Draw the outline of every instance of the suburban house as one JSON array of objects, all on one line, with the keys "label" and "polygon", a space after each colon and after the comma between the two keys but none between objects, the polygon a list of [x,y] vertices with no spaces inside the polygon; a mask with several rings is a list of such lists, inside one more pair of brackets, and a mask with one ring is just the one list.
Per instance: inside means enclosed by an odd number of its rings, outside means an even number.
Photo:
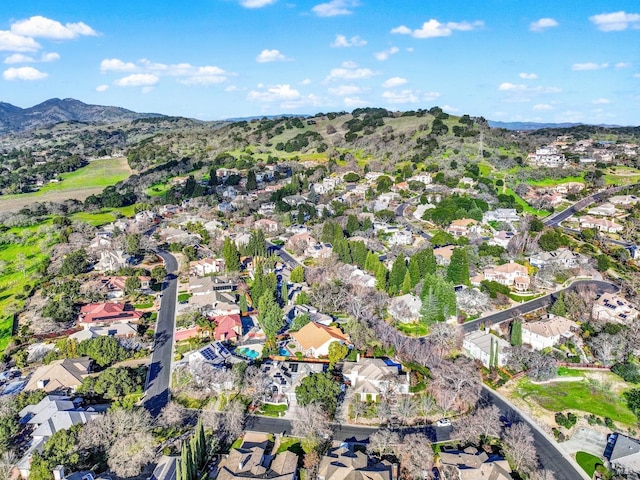
[{"label": "suburban house", "polygon": [[115,323],[108,326],[98,326],[85,328],[69,336],[68,339],[74,339],[79,342],[88,339],[96,338],[100,336],[111,336],[117,338],[134,338],[138,333],[137,325],[129,323]]},{"label": "suburban house", "polygon": [[564,342],[572,338],[580,329],[579,325],[575,322],[564,317],[551,314],[547,314],[544,318],[533,322],[526,322],[522,324],[522,343],[531,345],[534,350],[541,350]]},{"label": "suburban house", "polygon": [[480,361],[486,368],[490,368],[492,359],[495,367],[503,367],[506,363],[506,353],[505,349],[511,346],[507,341],[490,333],[479,330],[468,333],[464,338],[463,343],[463,349],[473,358]]},{"label": "suburban house", "polygon": [[389,245],[411,245],[413,242],[413,235],[410,229],[398,229],[394,231],[388,241]]},{"label": "suburban house", "polygon": [[422,301],[418,296],[410,294],[406,294],[401,296],[392,298],[388,310],[389,314],[397,321],[403,323],[409,323],[419,321],[422,305]]},{"label": "suburban house", "polygon": [[277,222],[270,219],[265,218],[254,221],[254,227],[261,230],[266,233],[274,233],[278,231],[279,226]]},{"label": "suburban house", "polygon": [[432,183],[432,178],[430,174],[428,173],[423,173],[425,172],[414,175],[407,180],[410,181],[415,181],[420,182],[426,185],[428,185]]},{"label": "suburban house", "polygon": [[510,231],[501,230],[501,231],[496,232],[493,236],[488,242],[489,245],[498,245],[506,249],[510,241],[514,237],[514,233]]},{"label": "suburban house", "polygon": [[384,394],[391,393],[405,395],[410,394],[409,388],[410,384],[408,374],[402,374],[400,365],[378,358],[362,358],[355,362],[345,362],[343,366],[343,375],[350,383],[355,395],[359,396],[360,401],[377,401],[379,396]]},{"label": "suburban house", "polygon": [[591,228],[596,229],[601,232],[608,233],[618,233],[623,231],[624,227],[621,225],[616,223],[615,221],[604,218],[596,218],[589,215],[584,216],[580,217],[580,228],[584,229],[587,228]]},{"label": "suburban house", "polygon": [[133,257],[120,250],[104,250],[100,252],[100,259],[93,267],[94,270],[98,272],[114,272],[119,270],[122,268],[132,265],[134,260]]},{"label": "suburban house", "polygon": [[195,296],[209,294],[213,292],[229,292],[235,290],[237,286],[236,283],[224,277],[211,277],[207,276],[203,277],[199,277],[189,276],[189,291]]},{"label": "suburban house", "polygon": [[586,212],[590,215],[609,217],[615,217],[622,212],[616,208],[616,206],[609,202],[607,202],[592,208]]},{"label": "suburban house", "polygon": [[270,443],[267,434],[261,434],[253,432],[247,432],[240,448],[232,448],[227,456],[220,462],[217,476],[217,480],[296,480],[297,475],[298,455],[288,450],[281,453],[272,452]]},{"label": "suburban house", "polygon": [[543,268],[549,265],[555,265],[564,268],[572,268],[577,267],[580,263],[584,263],[586,259],[577,253],[575,253],[565,247],[561,247],[554,251],[546,252],[541,252],[534,255],[530,256],[529,261],[532,266],[539,268]]},{"label": "suburban house", "polygon": [[261,369],[272,381],[271,388],[271,398],[266,400],[271,403],[285,403],[291,407],[297,405],[297,399],[295,389],[305,377],[315,373],[321,373],[324,369],[324,364],[320,363],[306,363],[286,361],[282,362],[278,361],[267,361],[262,364]]},{"label": "suburban house", "polygon": [[468,236],[472,234],[476,234],[480,233],[481,229],[478,222],[473,219],[466,218],[462,219],[453,220],[450,225],[446,228],[446,232],[456,237]]},{"label": "suburban house", "polygon": [[613,196],[609,198],[609,202],[615,205],[624,207],[628,207],[634,205],[640,201],[640,197],[633,195],[621,195],[619,196]]},{"label": "suburban house", "polygon": [[434,249],[433,251],[437,264],[443,266],[449,266],[453,250],[457,247],[453,245],[449,245],[447,246],[439,247]]},{"label": "suburban house", "polygon": [[36,369],[31,375],[24,389],[26,391],[43,390],[48,393],[65,392],[74,392],[76,389],[89,374],[92,361],[87,356],[82,358],[57,360]]},{"label": "suburban house", "polygon": [[240,315],[236,314],[232,314],[230,315],[224,315],[213,318],[213,322],[215,323],[214,334],[214,340],[221,342],[236,342],[242,335],[242,324]]},{"label": "suburban house", "polygon": [[613,433],[609,435],[607,444],[603,455],[607,460],[609,464],[609,468],[618,473],[627,474],[640,473],[640,440],[632,438],[620,433]]},{"label": "suburban house", "polygon": [[225,269],[225,263],[223,259],[219,258],[213,258],[209,257],[200,260],[194,261],[189,262],[189,270],[192,275],[203,277],[209,275],[223,272]]},{"label": "suburban house", "polygon": [[322,457],[318,470],[317,480],[395,480],[396,476],[393,473],[395,466],[386,460],[381,462],[372,462],[366,454],[361,451],[356,451],[345,443],[331,448],[326,455]]},{"label": "suburban house", "polygon": [[528,160],[530,164],[537,166],[549,167],[550,168],[565,167],[566,161],[564,154],[560,153],[555,146],[551,145],[549,146],[543,147],[536,150],[535,153],[530,153],[528,156]]},{"label": "suburban house", "polygon": [[320,312],[316,307],[303,304],[298,305],[291,305],[285,306],[283,310],[285,320],[288,324],[300,315],[308,315],[311,321],[327,326],[334,321],[333,317],[327,314]]},{"label": "suburban house", "polygon": [[188,361],[191,366],[192,365],[198,362],[204,362],[212,365],[216,367],[222,367],[231,359],[232,355],[222,343],[218,342],[213,342],[188,355]]},{"label": "suburban house", "polygon": [[310,246],[306,249],[305,254],[313,258],[319,259],[323,259],[330,258],[333,252],[332,244],[328,243],[317,243],[317,244]]},{"label": "suburban house", "polygon": [[136,312],[133,308],[121,303],[95,303],[86,305],[81,307],[78,323],[85,328],[92,326],[103,326],[110,325],[114,323],[126,323],[139,320],[142,316],[142,312]]},{"label": "suburban house", "polygon": [[305,249],[312,246],[316,245],[318,243],[317,240],[308,233],[305,232],[292,235],[286,242],[286,249]]},{"label": "suburban house", "polygon": [[188,300],[189,305],[198,307],[204,315],[211,317],[215,317],[225,315],[240,315],[241,311],[237,301],[236,293],[224,291],[214,291],[209,293],[198,295],[194,295]]},{"label": "suburban house", "polygon": [[487,223],[491,221],[502,222],[516,222],[520,220],[520,218],[517,213],[516,209],[510,209],[500,208],[495,210],[485,212],[483,215],[483,223]]},{"label": "suburban house", "polygon": [[275,202],[266,202],[261,204],[258,210],[259,214],[268,216],[273,214],[275,211],[276,206]]},{"label": "suburban house", "polygon": [[[111,299],[124,297],[125,292],[126,281],[128,277],[122,276],[103,276],[96,279],[99,283],[99,290],[107,295]],[[139,276],[137,277],[140,282],[140,290],[145,290],[150,288],[150,284],[151,278],[147,276]]]},{"label": "suburban house", "polygon": [[338,327],[332,326],[327,326],[314,322],[310,322],[298,331],[291,333],[291,338],[296,345],[303,353],[306,356],[318,358],[319,357],[327,357],[330,344],[334,342],[349,343],[349,337],[341,331]]},{"label": "suburban house", "polygon": [[16,465],[23,478],[29,478],[32,457],[35,451],[41,451],[44,444],[52,435],[61,430],[66,430],[75,425],[83,424],[100,414],[77,408],[69,397],[63,396],[48,395],[35,405],[28,405],[19,412],[20,424],[25,425],[31,425],[34,429],[31,433],[31,438],[28,448]]},{"label": "suburban house", "polygon": [[455,466],[458,470],[459,480],[476,480],[480,479],[495,480],[512,480],[511,471],[508,463],[505,459],[494,454],[490,455],[485,452],[478,452],[474,447],[468,447],[464,451],[452,452],[440,452],[440,462],[444,465]]},{"label": "suburban house", "polygon": [[637,320],[640,313],[636,307],[625,299],[617,295],[610,293],[604,293],[595,301],[592,310],[592,315],[594,319],[605,322],[629,323]]},{"label": "suburban house", "polygon": [[530,278],[526,267],[512,261],[511,262],[493,267],[484,269],[483,273],[472,280],[472,283],[479,284],[482,280],[495,281],[506,286],[513,287],[518,291],[525,291],[529,289],[530,283]]}]

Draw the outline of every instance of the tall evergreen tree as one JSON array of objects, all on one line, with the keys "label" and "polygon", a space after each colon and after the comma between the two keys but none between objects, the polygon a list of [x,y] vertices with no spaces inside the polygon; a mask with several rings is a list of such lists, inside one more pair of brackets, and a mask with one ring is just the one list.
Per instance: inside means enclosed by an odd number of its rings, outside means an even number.
[{"label": "tall evergreen tree", "polygon": [[392,266],[391,271],[389,275],[388,290],[390,294],[394,294],[401,290],[405,275],[407,271],[406,263],[404,255],[400,254],[395,260]]},{"label": "tall evergreen tree", "polygon": [[244,313],[248,311],[248,303],[246,295],[243,293],[244,294],[240,294],[238,304],[239,308],[241,311],[241,313]]},{"label": "tall evergreen tree", "polygon": [[258,188],[256,176],[255,172],[251,168],[248,172],[247,177],[246,187],[248,191],[253,191],[257,189]]},{"label": "tall evergreen tree", "polygon": [[522,345],[522,321],[518,319],[515,319],[512,324],[511,329],[510,342],[512,346],[518,346]]},{"label": "tall evergreen tree", "polygon": [[403,294],[408,294],[411,290],[411,277],[409,272],[407,269],[402,285],[401,290]]},{"label": "tall evergreen tree", "polygon": [[349,236],[352,236],[354,232],[358,231],[360,228],[360,223],[357,218],[356,215],[350,214],[347,219],[346,228],[346,230]]},{"label": "tall evergreen tree", "polygon": [[240,254],[234,242],[228,237],[226,237],[223,244],[222,253],[225,263],[227,271],[240,271]]},{"label": "tall evergreen tree", "polygon": [[469,264],[467,252],[465,248],[455,248],[452,253],[450,263],[447,272],[447,280],[455,285],[469,285],[470,283]]},{"label": "tall evergreen tree", "polygon": [[363,241],[350,241],[349,244],[352,262],[360,268],[365,268],[365,265],[368,254],[368,249]]},{"label": "tall evergreen tree", "polygon": [[408,272],[410,276],[411,288],[414,288],[419,282],[421,278],[421,274],[419,264],[418,258],[414,254],[409,261]]}]

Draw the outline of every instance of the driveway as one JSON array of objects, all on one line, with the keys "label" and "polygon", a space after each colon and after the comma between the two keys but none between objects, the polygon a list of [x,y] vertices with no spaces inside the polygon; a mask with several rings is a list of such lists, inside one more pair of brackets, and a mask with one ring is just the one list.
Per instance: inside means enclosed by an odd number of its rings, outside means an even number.
[{"label": "driveway", "polygon": [[560,443],[559,446],[565,452],[572,455],[579,451],[583,451],[594,455],[600,457],[602,456],[607,444],[607,435],[589,428],[583,427],[577,430],[573,435],[570,440]]}]

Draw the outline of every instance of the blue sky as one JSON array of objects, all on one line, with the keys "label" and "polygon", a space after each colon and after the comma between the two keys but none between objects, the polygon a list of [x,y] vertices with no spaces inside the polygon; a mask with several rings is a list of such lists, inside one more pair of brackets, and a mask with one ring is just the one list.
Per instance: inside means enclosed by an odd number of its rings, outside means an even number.
[{"label": "blue sky", "polygon": [[597,123],[640,125],[640,4],[635,0],[618,1],[580,0],[553,1],[478,0],[386,0],[189,0],[185,2],[158,0],[30,0],[26,2],[0,2],[0,100],[26,108],[52,97],[73,97],[88,103],[115,105],[135,110],[210,119],[284,113],[315,113],[378,106],[400,111],[438,105],[451,113],[481,115],[492,120]]}]

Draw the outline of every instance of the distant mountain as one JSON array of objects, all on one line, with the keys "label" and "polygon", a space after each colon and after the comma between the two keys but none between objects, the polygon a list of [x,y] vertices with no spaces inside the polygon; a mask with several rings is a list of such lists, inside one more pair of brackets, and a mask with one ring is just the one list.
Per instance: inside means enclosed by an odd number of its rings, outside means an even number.
[{"label": "distant mountain", "polygon": [[71,98],[63,99],[54,98],[32,107],[23,109],[7,103],[0,102],[0,134],[10,133],[53,125],[60,122],[73,121],[92,123],[111,123],[121,121],[129,121],[142,118],[159,117],[163,115],[152,113],[138,113],[119,107],[90,105]]},{"label": "distant mountain", "polygon": [[[525,122],[507,122],[493,121],[489,120],[488,122],[491,127],[496,128],[501,128],[509,130],[528,131],[543,129],[564,128],[568,128],[586,125],[582,123],[547,123]],[[588,125],[591,126],[595,126],[607,128],[619,128],[619,125],[597,124],[599,125]]]}]

